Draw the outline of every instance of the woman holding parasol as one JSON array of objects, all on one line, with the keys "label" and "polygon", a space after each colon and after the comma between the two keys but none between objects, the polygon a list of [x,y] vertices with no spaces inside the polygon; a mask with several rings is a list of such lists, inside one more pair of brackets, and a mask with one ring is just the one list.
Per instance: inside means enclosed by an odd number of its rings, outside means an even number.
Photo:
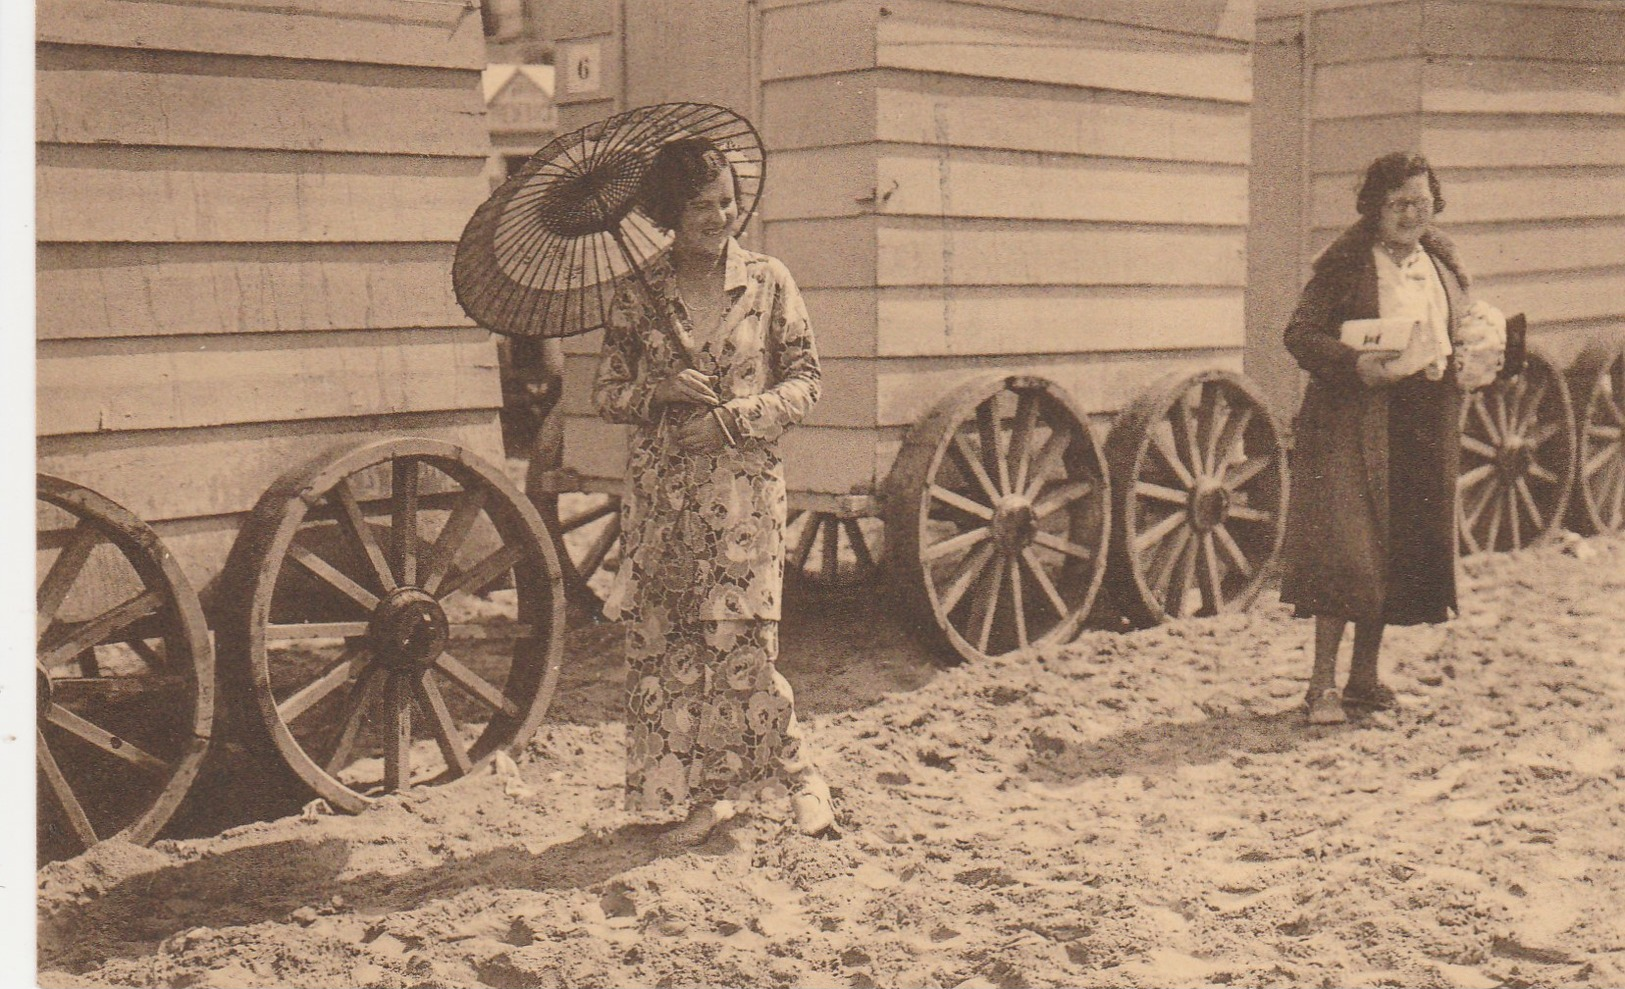
[{"label": "woman holding parasol", "polygon": [[699,841],[741,801],[785,785],[802,831],[817,834],[834,823],[828,787],[805,758],[789,685],[775,668],[787,502],[778,438],[818,400],[821,370],[805,307],[790,272],[778,260],[745,250],[733,237],[755,207],[765,170],[765,153],[749,122],[720,106],[680,103],[636,108],[554,139],[476,211],[460,240],[453,277],[459,303],[481,325],[512,336],[563,336],[605,329],[592,400],[605,419],[632,426],[623,510],[623,556],[604,614],[627,622],[627,806],[635,810],[688,809],[687,819],[670,834],[677,841]]},{"label": "woman holding parasol", "polygon": [[776,782],[789,785],[799,827],[813,834],[832,824],[828,788],[806,760],[787,681],[775,670],[787,497],[777,439],[806,415],[819,396],[820,367],[806,309],[789,271],[778,260],[745,250],[733,237],[739,213],[737,181],[726,155],[703,137],[669,141],[655,154],[640,193],[644,214],[673,237],[671,247],[646,266],[645,284],[625,283],[612,302],[594,392],[595,406],[607,420],[632,425],[623,522],[624,558],[605,608],[607,616],[628,620],[627,801],[630,809],[692,808],[683,830],[696,839],[729,814],[731,805]]}]

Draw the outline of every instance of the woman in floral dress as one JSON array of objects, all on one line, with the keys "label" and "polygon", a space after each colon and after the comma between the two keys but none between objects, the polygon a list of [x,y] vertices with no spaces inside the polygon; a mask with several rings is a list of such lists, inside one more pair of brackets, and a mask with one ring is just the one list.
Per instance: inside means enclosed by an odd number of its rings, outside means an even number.
[{"label": "woman in floral dress", "polygon": [[[736,178],[724,155],[706,141],[672,141],[657,154],[642,190],[643,211],[675,237],[670,248],[646,266],[649,294],[633,283],[617,295],[606,330],[594,391],[595,407],[610,422],[632,425],[623,514],[623,561],[605,606],[607,616],[627,621],[627,807],[634,810],[690,809],[682,833],[696,841],[733,813],[734,801],[748,801],[775,783],[788,787],[801,830],[817,834],[833,823],[828,790],[803,753],[789,685],[775,668],[784,558],[786,491],[777,438],[804,418],[819,396],[820,367],[805,307],[788,269],[776,259],[747,251],[731,237],[738,215]],[[691,366],[667,334],[671,320],[696,366]]]}]

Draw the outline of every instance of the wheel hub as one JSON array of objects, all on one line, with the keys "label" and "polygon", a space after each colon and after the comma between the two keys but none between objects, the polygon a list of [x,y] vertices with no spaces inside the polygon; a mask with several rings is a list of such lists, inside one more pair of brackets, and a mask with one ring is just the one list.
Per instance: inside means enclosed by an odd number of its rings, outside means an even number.
[{"label": "wheel hub", "polygon": [[444,609],[432,596],[416,588],[403,588],[393,593],[379,605],[373,617],[369,633],[381,661],[392,668],[405,670],[426,668],[440,656],[449,638],[449,624]]},{"label": "wheel hub", "polygon": [[1037,530],[1037,522],[1031,501],[1022,495],[1006,495],[996,504],[992,527],[995,544],[1008,553],[1018,552],[1032,543]]},{"label": "wheel hub", "polygon": [[1230,503],[1230,494],[1222,485],[1208,481],[1200,482],[1190,495],[1189,514],[1193,527],[1200,531],[1208,531],[1222,524],[1228,514]]},{"label": "wheel hub", "polygon": [[1512,436],[1497,450],[1495,461],[1498,469],[1506,478],[1513,479],[1520,477],[1527,473],[1531,459],[1531,451],[1522,437]]}]

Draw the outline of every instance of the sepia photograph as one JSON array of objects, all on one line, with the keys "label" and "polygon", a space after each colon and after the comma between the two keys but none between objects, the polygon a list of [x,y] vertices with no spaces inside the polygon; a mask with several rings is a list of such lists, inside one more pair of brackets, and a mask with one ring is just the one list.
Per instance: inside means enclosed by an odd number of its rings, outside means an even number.
[{"label": "sepia photograph", "polygon": [[1020,989],[1024,987],[1600,988],[1625,986],[1625,8],[1620,0],[34,0],[7,12],[14,297],[32,296],[33,347],[16,333],[14,440],[33,415],[34,524],[8,499],[20,555],[33,546],[35,678],[13,656],[0,698],[19,788],[2,826],[35,849],[7,877],[21,933],[0,982],[44,987]]}]

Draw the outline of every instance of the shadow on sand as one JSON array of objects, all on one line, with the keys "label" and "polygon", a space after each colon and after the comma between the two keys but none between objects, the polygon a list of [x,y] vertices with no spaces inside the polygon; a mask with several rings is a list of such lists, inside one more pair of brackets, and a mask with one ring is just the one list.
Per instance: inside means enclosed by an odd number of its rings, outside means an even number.
[{"label": "shadow on sand", "polygon": [[1193,722],[1167,722],[1144,725],[1114,733],[1091,744],[1079,746],[1039,733],[1032,734],[1033,757],[1026,766],[1028,776],[1043,783],[1065,784],[1091,777],[1131,774],[1151,775],[1172,773],[1183,766],[1201,765],[1234,758],[1239,754],[1270,754],[1290,751],[1305,740],[1320,737],[1332,729],[1305,727],[1301,709],[1295,707],[1272,713],[1228,713]]},{"label": "shadow on sand", "polygon": [[589,833],[534,853],[520,847],[500,848],[475,856],[402,873],[376,873],[340,880],[351,854],[349,841],[337,838],[295,839],[233,849],[222,854],[129,877],[88,903],[71,905],[39,916],[39,967],[79,973],[114,959],[148,956],[167,938],[189,929],[242,927],[264,922],[284,922],[299,908],[330,903],[335,894],[342,896],[345,913],[370,917],[409,910],[483,886],[535,890],[589,889],[657,859],[687,852],[721,856],[738,847],[728,827],[720,828],[700,846],[685,846],[665,839],[666,825],[631,824],[604,834]]}]

